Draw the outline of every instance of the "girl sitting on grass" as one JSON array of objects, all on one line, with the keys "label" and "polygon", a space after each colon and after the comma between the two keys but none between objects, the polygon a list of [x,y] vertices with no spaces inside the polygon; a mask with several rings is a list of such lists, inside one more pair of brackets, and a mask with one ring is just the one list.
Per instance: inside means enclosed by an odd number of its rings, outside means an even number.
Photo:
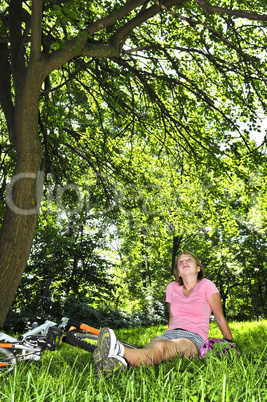
[{"label": "girl sitting on grass", "polygon": [[207,279],[204,279],[204,269],[202,265],[195,255],[190,252],[184,252],[178,256],[176,265],[174,271],[176,282],[171,282],[167,287],[166,300],[169,304],[169,323],[168,328],[163,335],[158,336],[154,338],[142,349],[131,349],[123,346],[117,339],[112,329],[106,328],[101,329],[98,338],[98,346],[94,353],[94,360],[98,369],[106,374],[112,372],[124,370],[128,364],[131,366],[150,365],[159,363],[179,355],[183,357],[192,358],[198,354],[201,346],[208,337],[210,316],[212,311],[223,335],[228,341],[233,341],[232,335],[223,313],[221,303],[220,295],[214,283]]}]

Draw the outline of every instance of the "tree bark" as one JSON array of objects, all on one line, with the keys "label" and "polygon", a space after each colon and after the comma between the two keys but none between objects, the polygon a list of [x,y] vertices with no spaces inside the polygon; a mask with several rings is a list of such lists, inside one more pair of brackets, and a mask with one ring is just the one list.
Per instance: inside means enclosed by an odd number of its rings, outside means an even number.
[{"label": "tree bark", "polygon": [[[46,54],[42,51],[42,40],[47,36],[42,34],[42,14],[45,7],[49,7],[52,3],[44,4],[43,0],[34,0],[31,4],[32,12],[28,11],[30,6],[24,9],[22,0],[9,0],[6,12],[2,16],[8,21],[3,25],[5,37],[0,38],[0,102],[6,118],[11,142],[17,153],[13,180],[7,193],[7,207],[0,231],[0,290],[1,294],[0,309],[0,327],[2,326],[15,294],[25,268],[37,225],[39,199],[42,188],[40,169],[42,160],[42,151],[40,139],[38,135],[38,112],[39,96],[42,83],[48,74],[75,57],[112,58],[119,57],[122,46],[133,30],[155,15],[165,10],[171,17],[184,19],[183,15],[178,14],[179,6],[174,12],[170,9],[175,5],[181,5],[188,0],[155,0],[153,6],[145,0],[129,0],[120,8],[115,8],[113,12],[95,21],[88,22],[88,26],[77,35],[68,41],[56,51]],[[267,16],[239,10],[227,9],[211,5],[203,0],[194,0],[207,14],[217,12],[266,22]],[[128,15],[135,10],[137,11],[110,36],[109,40],[94,42],[93,34],[111,26]],[[216,35],[246,60],[247,56],[243,50],[231,43],[216,32]],[[138,78],[146,85],[146,80],[139,74]],[[15,105],[13,105],[13,88],[15,88]],[[201,94],[209,104],[210,100],[205,94]],[[153,100],[158,101],[154,93],[150,92]],[[154,47],[153,43],[147,43],[146,46]],[[193,23],[192,18],[187,18],[188,22]],[[212,26],[209,32],[214,33]]]},{"label": "tree bark", "polygon": [[38,66],[33,66],[27,70],[25,77],[21,77],[19,88],[17,88],[16,103],[14,113],[14,144],[17,154],[14,175],[7,192],[7,205],[5,214],[0,231],[0,327],[2,327],[13,300],[26,265],[36,229],[40,196],[42,189],[42,175],[40,175],[40,169],[42,158],[41,142],[38,133],[38,107],[41,82]]}]

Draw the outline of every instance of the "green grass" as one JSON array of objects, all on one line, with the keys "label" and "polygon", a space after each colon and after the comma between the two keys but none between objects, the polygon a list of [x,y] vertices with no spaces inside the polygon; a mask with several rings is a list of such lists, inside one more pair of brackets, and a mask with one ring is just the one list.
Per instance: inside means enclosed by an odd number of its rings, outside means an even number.
[{"label": "green grass", "polygon": [[[55,352],[45,352],[40,362],[36,363],[21,363],[12,373],[1,375],[0,402],[19,402],[23,401],[32,402],[77,401],[81,402],[90,401],[98,402],[107,401],[163,401],[213,402],[244,401],[254,402],[267,401],[267,348],[267,320],[257,322],[230,323],[231,330],[241,353],[239,357],[232,360],[226,357],[219,358],[215,356],[206,361],[196,358],[191,361],[184,359],[177,358],[156,366],[136,368],[131,368],[121,374],[104,378],[95,374],[95,368],[91,354],[65,344]],[[118,337],[141,346],[146,344],[152,337],[163,332],[167,328],[162,326],[145,329],[141,328],[114,331]],[[216,324],[211,323],[210,337],[221,337],[220,333]]]}]

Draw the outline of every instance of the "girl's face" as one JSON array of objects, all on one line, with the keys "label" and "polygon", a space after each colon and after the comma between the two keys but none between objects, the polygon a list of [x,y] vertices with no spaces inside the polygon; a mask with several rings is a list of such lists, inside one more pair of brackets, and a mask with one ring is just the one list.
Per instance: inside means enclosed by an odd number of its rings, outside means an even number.
[{"label": "girl's face", "polygon": [[186,273],[196,274],[200,271],[200,267],[198,266],[194,257],[188,254],[182,254],[179,258],[177,263],[179,276],[183,277]]}]

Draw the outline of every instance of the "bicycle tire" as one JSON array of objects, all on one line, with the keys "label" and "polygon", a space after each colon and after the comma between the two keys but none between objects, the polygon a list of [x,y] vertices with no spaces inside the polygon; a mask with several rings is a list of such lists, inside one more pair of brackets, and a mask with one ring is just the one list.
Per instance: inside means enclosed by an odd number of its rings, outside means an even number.
[{"label": "bicycle tire", "polygon": [[[78,347],[89,352],[93,353],[97,346],[96,344],[88,343],[91,341],[97,341],[98,336],[94,334],[87,332],[75,329],[74,329],[70,331],[69,331],[65,339],[65,342],[77,347]],[[130,343],[120,340],[118,341],[123,344],[125,346],[132,349],[136,349],[136,346]]]},{"label": "bicycle tire", "polygon": [[76,330],[78,329],[72,329],[74,330],[70,330],[64,340],[64,342],[84,350],[90,353],[93,353],[97,346],[98,345],[92,344],[84,340],[85,338],[88,340],[97,340],[97,335],[92,334],[90,333],[86,333],[82,331]]},{"label": "bicycle tire", "polygon": [[16,358],[13,353],[9,350],[4,348],[0,348],[0,374],[2,374],[10,371],[13,370],[15,365],[17,361]]}]

